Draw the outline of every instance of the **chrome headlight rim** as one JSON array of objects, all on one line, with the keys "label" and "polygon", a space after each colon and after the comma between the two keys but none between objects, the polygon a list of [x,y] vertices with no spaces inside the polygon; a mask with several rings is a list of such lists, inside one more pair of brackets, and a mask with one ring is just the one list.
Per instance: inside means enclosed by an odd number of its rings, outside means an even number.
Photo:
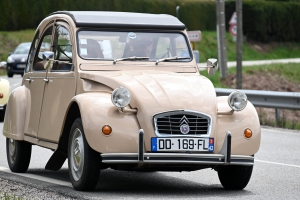
[{"label": "chrome headlight rim", "polygon": [[[233,92],[228,96],[228,104],[232,110],[237,111],[241,111],[245,109],[247,105],[248,100],[247,96],[244,92],[237,90]],[[231,104],[232,100],[231,102],[232,98],[236,95],[244,95],[244,102],[240,102],[245,104],[244,105],[244,106],[240,108],[239,108],[232,106],[232,102]]]},{"label": "chrome headlight rim", "polygon": [[[122,86],[117,87],[119,88],[114,89],[111,95],[111,100],[112,102],[116,107],[121,109],[124,108],[130,104],[131,99],[131,95],[130,91],[126,88]],[[119,90],[123,90],[123,92],[127,92],[128,96],[129,96],[129,100],[126,101],[125,104],[121,105],[116,102],[115,102],[114,98],[115,100],[115,95],[119,92],[121,91]]]}]

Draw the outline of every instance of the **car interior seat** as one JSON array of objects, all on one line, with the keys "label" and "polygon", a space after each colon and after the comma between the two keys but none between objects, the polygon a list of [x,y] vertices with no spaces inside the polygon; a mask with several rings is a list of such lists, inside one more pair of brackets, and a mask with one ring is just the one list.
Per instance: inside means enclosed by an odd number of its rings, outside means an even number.
[{"label": "car interior seat", "polygon": [[80,44],[80,50],[81,48],[80,54],[82,57],[87,58],[104,58],[104,56],[99,43],[96,40],[92,39],[86,39],[86,44]]}]

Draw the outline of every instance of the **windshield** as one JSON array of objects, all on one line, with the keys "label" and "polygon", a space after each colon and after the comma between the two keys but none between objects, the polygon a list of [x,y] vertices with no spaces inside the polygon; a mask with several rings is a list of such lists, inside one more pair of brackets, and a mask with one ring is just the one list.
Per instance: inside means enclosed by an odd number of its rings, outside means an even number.
[{"label": "windshield", "polygon": [[[117,60],[131,60],[156,61],[162,58],[167,58],[176,56],[179,57],[185,57],[185,59],[168,60],[174,62],[183,62],[190,61],[191,57],[186,38],[182,33],[170,33],[136,32],[129,32],[87,31],[83,30],[78,32],[78,41],[79,55],[84,59],[94,59]],[[123,58],[128,58],[130,57],[138,57],[135,59],[120,59]]]},{"label": "windshield", "polygon": [[18,45],[14,52],[14,54],[28,54],[29,52],[29,48],[30,50],[31,43],[20,43],[22,44]]}]

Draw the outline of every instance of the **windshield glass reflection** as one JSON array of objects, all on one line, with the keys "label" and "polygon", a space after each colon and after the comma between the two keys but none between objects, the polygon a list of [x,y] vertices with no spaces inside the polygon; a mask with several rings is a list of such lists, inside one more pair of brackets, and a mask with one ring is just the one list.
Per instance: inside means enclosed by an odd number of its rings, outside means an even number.
[{"label": "windshield glass reflection", "polygon": [[[124,60],[133,61],[133,59],[123,59],[121,58],[138,57],[149,57],[149,59],[143,59],[143,61],[156,61],[159,59],[173,57],[184,57],[187,59],[169,60],[175,62],[185,62],[191,60],[191,56],[188,47],[187,41],[183,34],[179,33],[161,33],[139,32],[119,32],[97,31],[87,31],[83,30],[78,32],[78,39],[79,55],[84,59],[97,59],[114,60],[119,59]],[[134,60],[140,60],[139,58]]]}]

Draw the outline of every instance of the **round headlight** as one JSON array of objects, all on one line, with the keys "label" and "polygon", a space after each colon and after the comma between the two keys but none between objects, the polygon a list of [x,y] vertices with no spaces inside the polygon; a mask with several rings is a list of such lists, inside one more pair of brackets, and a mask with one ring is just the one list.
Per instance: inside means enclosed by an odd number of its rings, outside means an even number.
[{"label": "round headlight", "polygon": [[240,91],[235,91],[231,93],[228,98],[228,103],[231,108],[236,111],[240,111],[244,109],[246,107],[247,103],[247,98],[246,94]]},{"label": "round headlight", "polygon": [[8,63],[13,63],[14,61],[15,60],[11,57],[13,56],[9,56],[7,60]]},{"label": "round headlight", "polygon": [[115,106],[119,108],[123,108],[127,106],[130,102],[131,98],[131,94],[130,94],[129,90],[128,90],[125,88],[121,86],[117,88],[112,92],[111,98],[112,102]]}]

